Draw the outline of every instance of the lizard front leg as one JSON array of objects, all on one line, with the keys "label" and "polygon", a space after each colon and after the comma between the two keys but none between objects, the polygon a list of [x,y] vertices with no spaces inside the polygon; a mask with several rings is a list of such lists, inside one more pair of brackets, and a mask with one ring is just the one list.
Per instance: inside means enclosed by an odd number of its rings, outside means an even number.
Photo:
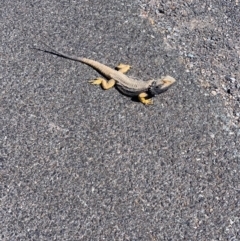
[{"label": "lizard front leg", "polygon": [[150,105],[154,103],[153,102],[152,99],[146,99],[148,96],[148,94],[144,92],[142,94],[141,92],[138,96],[139,101],[144,104],[146,105]]}]

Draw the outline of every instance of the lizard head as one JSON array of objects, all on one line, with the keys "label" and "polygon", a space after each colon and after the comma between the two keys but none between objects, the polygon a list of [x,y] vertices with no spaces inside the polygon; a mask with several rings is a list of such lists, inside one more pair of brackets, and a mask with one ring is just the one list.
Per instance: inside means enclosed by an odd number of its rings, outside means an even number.
[{"label": "lizard head", "polygon": [[154,96],[164,92],[176,82],[176,81],[173,77],[169,76],[165,76],[160,79],[152,81],[148,90],[149,94],[152,96]]}]

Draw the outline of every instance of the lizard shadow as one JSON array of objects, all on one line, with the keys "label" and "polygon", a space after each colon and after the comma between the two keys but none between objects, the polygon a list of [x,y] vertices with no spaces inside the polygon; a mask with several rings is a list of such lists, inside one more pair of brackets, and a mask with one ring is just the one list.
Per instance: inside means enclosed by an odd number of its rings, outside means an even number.
[{"label": "lizard shadow", "polygon": [[138,102],[140,102],[137,96],[133,96],[135,97],[131,97],[131,101],[136,102],[140,103]]},{"label": "lizard shadow", "polygon": [[[122,91],[116,86],[113,87],[118,91],[116,92],[118,92],[122,95],[123,95],[129,98],[130,99],[132,100],[130,101],[137,102],[139,103],[140,101],[139,102],[138,96],[131,96],[127,94]],[[102,89],[104,90],[103,87]]]}]

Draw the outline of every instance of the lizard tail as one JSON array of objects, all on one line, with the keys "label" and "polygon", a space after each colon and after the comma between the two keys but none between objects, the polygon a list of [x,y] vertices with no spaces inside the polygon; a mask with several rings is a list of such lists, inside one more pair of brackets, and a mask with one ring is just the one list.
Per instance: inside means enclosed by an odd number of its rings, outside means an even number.
[{"label": "lizard tail", "polygon": [[86,62],[84,60],[84,58],[79,57],[66,54],[62,52],[55,49],[44,42],[42,41],[40,41],[41,43],[51,50],[51,51],[44,50],[44,52],[46,52],[57,55],[58,56],[62,57],[76,61],[82,62],[82,63]]}]

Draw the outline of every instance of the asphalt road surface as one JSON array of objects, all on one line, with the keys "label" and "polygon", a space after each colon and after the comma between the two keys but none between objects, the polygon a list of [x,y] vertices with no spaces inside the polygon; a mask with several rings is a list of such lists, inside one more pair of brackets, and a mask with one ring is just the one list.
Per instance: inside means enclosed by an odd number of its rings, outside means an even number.
[{"label": "asphalt road surface", "polygon": [[[64,240],[68,241],[89,240],[145,240],[164,240],[173,241],[186,240],[237,241],[240,237],[240,72],[240,3],[236,0],[229,1],[205,0],[166,1],[88,0],[33,1],[29,0],[15,1],[4,0],[0,2],[1,10],[0,129],[0,240],[6,241],[31,240]],[[87,82],[100,75],[86,65],[36,50],[32,47],[47,49],[39,41],[45,41],[56,49],[83,57],[91,58],[112,67],[120,63],[132,65],[129,75],[146,80],[169,74],[177,79],[177,84],[166,92],[154,98],[154,106],[145,106],[136,100],[122,95],[115,88],[105,91]]]}]

